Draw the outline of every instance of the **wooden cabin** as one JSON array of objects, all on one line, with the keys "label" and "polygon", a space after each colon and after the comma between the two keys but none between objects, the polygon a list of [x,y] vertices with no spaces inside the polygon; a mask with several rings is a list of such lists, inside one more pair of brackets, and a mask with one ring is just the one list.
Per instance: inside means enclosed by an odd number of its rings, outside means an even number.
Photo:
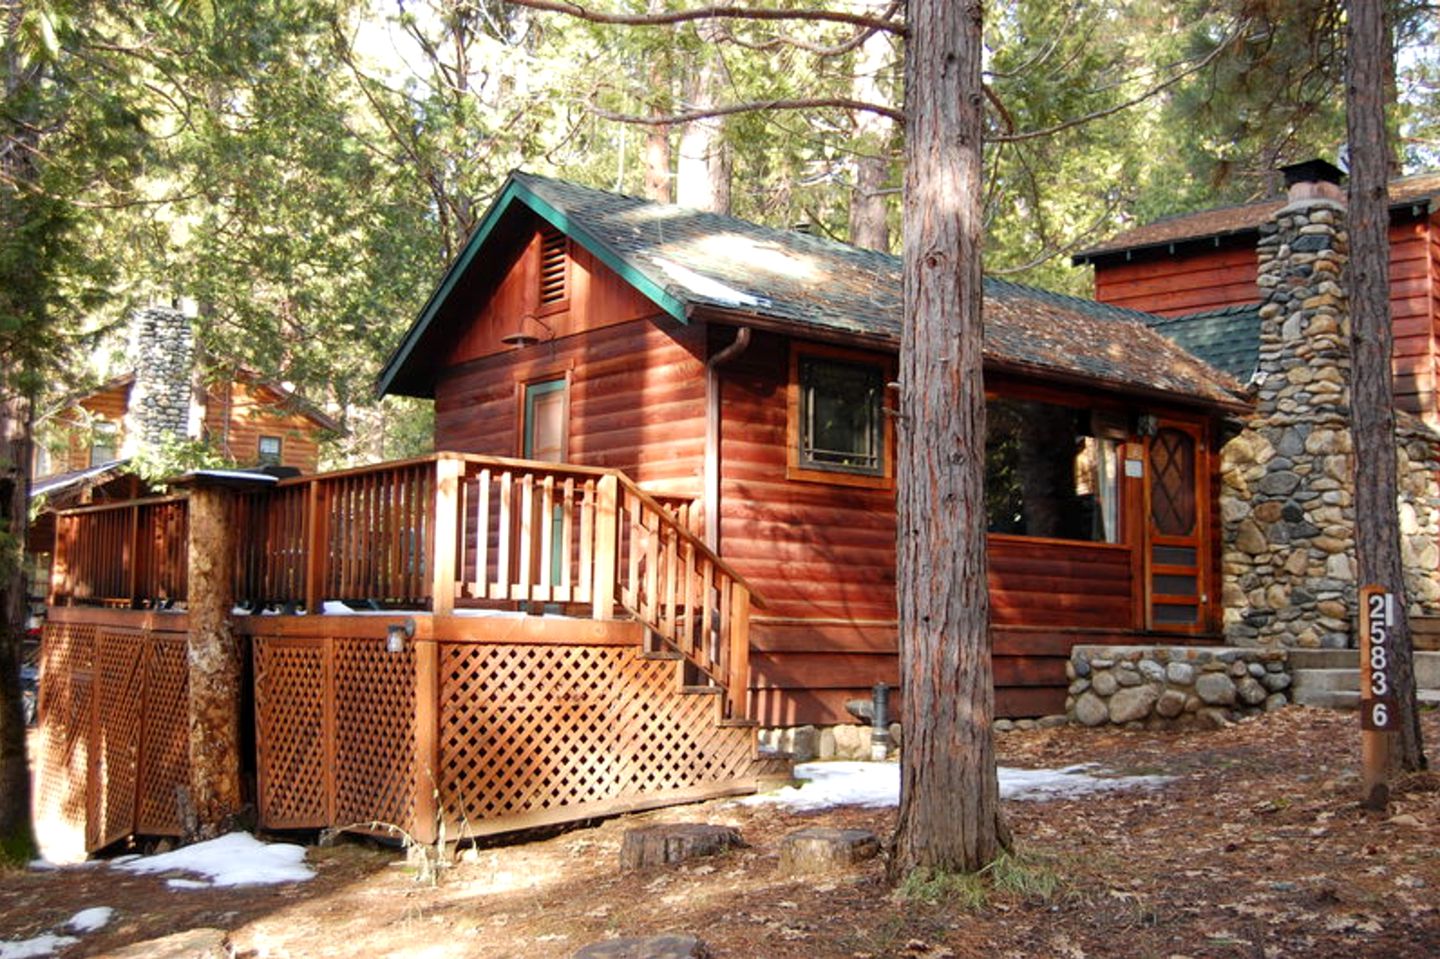
[{"label": "wooden cabin", "polygon": [[[897,683],[894,541],[895,366],[901,309],[898,259],[805,235],[515,172],[381,374],[381,391],[435,399],[437,449],[618,469],[649,491],[692,501],[692,528],[765,599],[750,621],[750,713],[767,727],[847,721],[845,703],[880,682]],[[1246,409],[1234,380],[1177,348],[1134,311],[990,280],[985,292],[991,590],[998,714],[1031,716],[1062,711],[1068,651],[1075,643],[1216,638],[1219,590],[1214,454],[1222,415]]]},{"label": "wooden cabin", "polygon": [[[390,823],[420,840],[492,833],[752,790],[776,765],[756,750],[756,727],[849,721],[845,702],[898,679],[895,601],[895,371],[901,309],[898,260],[819,239],[516,172],[385,367],[382,391],[435,398],[437,455],[287,480],[230,474],[192,477],[196,492],[63,511],[44,647],[37,819],[79,829],[82,852],[131,834],[178,834],[184,825],[175,798],[190,774],[185,693],[198,661],[186,655],[191,618],[228,618],[249,652],[237,757],[265,829]],[[1176,347],[1135,312],[991,280],[986,287],[987,489],[997,711],[1027,717],[1063,709],[1066,658],[1076,642],[1218,641],[1217,446],[1224,416],[1247,409],[1234,380]],[[209,593],[196,595],[187,556],[205,564]],[[208,523],[190,524],[203,483]]]},{"label": "wooden cabin", "polygon": [[[1287,202],[1282,198],[1170,217],[1131,229],[1074,257],[1075,264],[1094,266],[1095,300],[1168,318],[1164,331],[1209,360],[1239,375],[1243,383],[1254,369],[1253,343],[1258,337],[1257,247],[1262,229]],[[1394,391],[1398,408],[1416,414],[1432,426],[1440,426],[1440,395],[1436,389],[1440,370],[1440,214],[1434,203],[1440,196],[1440,172],[1398,178],[1390,182],[1390,281],[1393,333]],[[1248,372],[1243,354],[1249,342]],[[1339,171],[1333,169],[1332,179],[1338,183]],[[1313,163],[1286,169],[1309,168]]]}]

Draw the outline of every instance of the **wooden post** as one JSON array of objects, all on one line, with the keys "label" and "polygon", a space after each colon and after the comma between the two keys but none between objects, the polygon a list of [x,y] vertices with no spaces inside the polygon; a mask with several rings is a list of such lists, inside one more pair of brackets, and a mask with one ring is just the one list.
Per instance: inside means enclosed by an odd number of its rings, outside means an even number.
[{"label": "wooden post", "polygon": [[1362,805],[1373,811],[1384,811],[1388,805],[1388,773],[1393,732],[1399,728],[1400,717],[1396,702],[1394,679],[1391,671],[1393,664],[1391,631],[1394,624],[1395,597],[1381,585],[1369,584],[1360,589],[1360,707],[1362,726]]},{"label": "wooden post", "polygon": [[321,482],[312,478],[307,487],[305,527],[306,560],[304,574],[304,605],[308,613],[315,614],[321,611],[328,558],[328,543],[327,500],[321,494]]},{"label": "wooden post", "polygon": [[595,540],[592,596],[593,600],[592,617],[596,620],[611,620],[614,614],[616,575],[618,556],[618,481],[616,475],[610,474],[601,478],[597,485],[597,504],[595,514]]},{"label": "wooden post", "polygon": [[432,612],[435,616],[450,615],[453,611],[457,584],[456,561],[459,532],[459,489],[465,466],[462,460],[443,457],[436,460],[436,478],[433,523],[434,534],[432,564]]},{"label": "wooden post", "polygon": [[731,585],[731,603],[729,647],[728,691],[729,703],[728,718],[735,719],[747,718],[748,677],[749,671],[749,639],[750,593],[744,585],[736,582]]},{"label": "wooden post", "polygon": [[233,488],[196,478],[190,481],[188,555],[188,679],[189,809],[194,817],[184,825],[187,840],[210,838],[229,830],[242,807],[240,776],[240,713],[242,665],[230,618],[233,601],[234,530],[227,521]]},{"label": "wooden post", "polygon": [[136,594],[139,581],[140,551],[140,507],[133,505],[128,508],[129,525],[126,548],[129,554],[122,558],[127,578],[126,589],[130,609],[141,608],[140,597]]},{"label": "wooden post", "polygon": [[438,731],[439,685],[438,646],[434,635],[415,639],[415,698],[416,712],[415,735],[415,779],[414,820],[410,830],[417,843],[432,844],[437,841],[439,817],[442,811],[438,796],[439,782],[439,736]]}]

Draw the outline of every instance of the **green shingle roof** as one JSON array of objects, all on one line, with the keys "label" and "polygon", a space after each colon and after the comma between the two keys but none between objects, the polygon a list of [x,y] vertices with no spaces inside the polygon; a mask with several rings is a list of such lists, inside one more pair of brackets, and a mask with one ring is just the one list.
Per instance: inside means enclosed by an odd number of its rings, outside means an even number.
[{"label": "green shingle roof", "polygon": [[1200,313],[1171,317],[1149,317],[1149,325],[1189,352],[1215,367],[1228,373],[1241,383],[1248,383],[1258,366],[1260,318],[1258,304],[1236,306]]},{"label": "green shingle roof", "polygon": [[[381,374],[381,391],[422,393],[433,379],[412,357],[448,297],[460,283],[502,216],[518,202],[568,235],[675,318],[686,323],[696,309],[759,318],[795,331],[829,338],[864,337],[898,347],[902,309],[900,259],[795,231],[774,229],[729,216],[678,207],[516,171]],[[1161,393],[1213,405],[1236,406],[1238,384],[1150,329],[1151,315],[989,278],[984,289],[985,355],[987,364],[1041,374],[1050,373],[1120,388]]]}]

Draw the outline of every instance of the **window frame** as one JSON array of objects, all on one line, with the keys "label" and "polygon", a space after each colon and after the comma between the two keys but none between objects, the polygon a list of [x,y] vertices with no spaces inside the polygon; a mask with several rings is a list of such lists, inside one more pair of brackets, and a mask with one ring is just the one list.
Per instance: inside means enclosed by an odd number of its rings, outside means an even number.
[{"label": "window frame", "polygon": [[[277,466],[282,465],[284,452],[283,436],[265,434],[257,436],[257,464],[263,466],[272,465]],[[273,440],[276,445],[274,463],[267,461],[264,447],[267,440]]]},{"label": "window frame", "polygon": [[[894,484],[894,459],[895,439],[893,418],[887,410],[889,383],[894,379],[895,359],[887,355],[812,343],[791,342],[787,395],[787,479],[792,480],[878,489],[892,489]],[[802,454],[804,435],[804,385],[801,381],[803,362],[808,359],[871,367],[877,371],[881,387],[877,407],[880,467],[878,471],[864,470],[838,465],[830,465],[803,461]]]},{"label": "window frame", "polygon": [[[530,459],[528,448],[530,420],[533,411],[532,390],[536,396],[551,392],[561,392],[561,459],[554,462],[568,463],[571,429],[572,397],[571,393],[572,379],[571,371],[567,370],[527,377],[516,382],[516,424],[515,455],[522,459]],[[537,389],[548,385],[549,389]]]},{"label": "window frame", "polygon": [[[89,456],[89,466],[94,467],[115,461],[119,458],[120,446],[120,424],[114,421],[101,419],[93,422],[90,429]],[[95,453],[98,448],[108,448],[109,454],[108,458],[97,461]],[[102,433],[109,438],[108,447],[101,446],[96,440]]]}]

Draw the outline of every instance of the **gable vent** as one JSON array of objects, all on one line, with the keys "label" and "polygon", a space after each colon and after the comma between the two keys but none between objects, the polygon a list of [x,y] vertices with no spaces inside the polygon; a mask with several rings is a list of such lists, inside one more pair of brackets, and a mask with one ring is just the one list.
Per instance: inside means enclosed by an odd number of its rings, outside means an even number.
[{"label": "gable vent", "polygon": [[568,298],[568,239],[565,234],[553,229],[547,228],[542,230],[541,239],[539,275],[539,303],[542,307],[563,302]]}]

